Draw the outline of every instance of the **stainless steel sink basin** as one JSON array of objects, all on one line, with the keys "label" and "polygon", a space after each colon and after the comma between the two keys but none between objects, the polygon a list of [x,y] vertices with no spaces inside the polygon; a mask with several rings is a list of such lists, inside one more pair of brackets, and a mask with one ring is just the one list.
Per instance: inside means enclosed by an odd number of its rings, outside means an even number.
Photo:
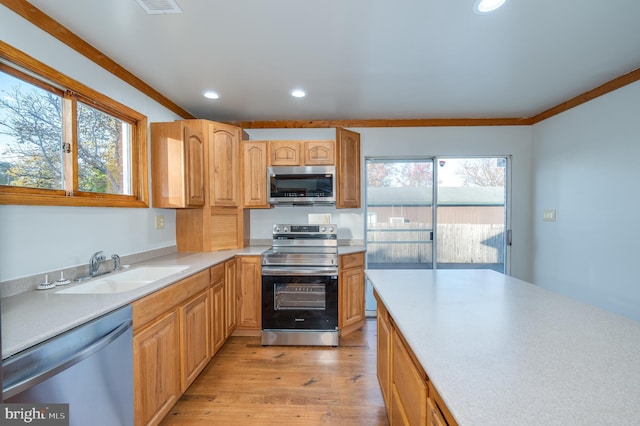
[{"label": "stainless steel sink basin", "polygon": [[167,277],[171,275],[179,273],[189,268],[189,266],[179,265],[174,266],[145,266],[116,273],[65,289],[55,292],[59,294],[113,294],[131,291]]}]

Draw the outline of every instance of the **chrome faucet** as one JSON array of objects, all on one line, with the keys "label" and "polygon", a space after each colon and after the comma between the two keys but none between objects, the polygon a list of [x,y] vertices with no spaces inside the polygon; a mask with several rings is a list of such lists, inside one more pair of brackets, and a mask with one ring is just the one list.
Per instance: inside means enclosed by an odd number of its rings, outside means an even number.
[{"label": "chrome faucet", "polygon": [[113,260],[113,269],[114,271],[118,271],[122,269],[121,264],[121,260],[119,255],[115,254],[114,253],[111,257]]},{"label": "chrome faucet", "polygon": [[91,256],[89,264],[89,276],[92,277],[96,276],[99,268],[100,264],[106,260],[106,258],[103,253],[103,251],[98,251]]}]

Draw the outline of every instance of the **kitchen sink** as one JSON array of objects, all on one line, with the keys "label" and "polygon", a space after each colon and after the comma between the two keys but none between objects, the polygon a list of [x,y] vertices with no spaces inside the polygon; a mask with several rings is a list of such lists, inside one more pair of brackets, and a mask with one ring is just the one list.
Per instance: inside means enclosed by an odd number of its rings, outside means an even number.
[{"label": "kitchen sink", "polygon": [[122,272],[115,273],[109,276],[103,277],[56,292],[59,294],[112,294],[125,292],[134,290],[177,273],[181,272],[189,268],[189,266],[179,265],[173,266],[144,266]]}]

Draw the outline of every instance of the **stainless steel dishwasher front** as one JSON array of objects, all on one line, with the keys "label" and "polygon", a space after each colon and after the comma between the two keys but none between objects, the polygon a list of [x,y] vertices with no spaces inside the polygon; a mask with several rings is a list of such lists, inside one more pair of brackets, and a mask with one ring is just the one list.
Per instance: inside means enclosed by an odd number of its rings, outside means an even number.
[{"label": "stainless steel dishwasher front", "polygon": [[107,314],[6,359],[2,363],[4,403],[69,403],[69,425],[76,426],[97,425],[112,426],[133,426],[133,366],[132,343],[132,309],[128,306]]}]

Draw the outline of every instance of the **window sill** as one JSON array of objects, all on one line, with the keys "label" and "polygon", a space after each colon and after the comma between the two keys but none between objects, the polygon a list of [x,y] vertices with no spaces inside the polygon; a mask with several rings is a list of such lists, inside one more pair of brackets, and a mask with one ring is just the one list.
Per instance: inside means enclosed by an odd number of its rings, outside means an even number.
[{"label": "window sill", "polygon": [[98,194],[94,196],[89,195],[79,196],[73,196],[42,194],[20,194],[12,192],[8,192],[0,190],[0,205],[27,205],[50,206],[98,207],[144,208],[149,208],[148,202],[143,200],[139,200],[132,196],[119,196]]}]

